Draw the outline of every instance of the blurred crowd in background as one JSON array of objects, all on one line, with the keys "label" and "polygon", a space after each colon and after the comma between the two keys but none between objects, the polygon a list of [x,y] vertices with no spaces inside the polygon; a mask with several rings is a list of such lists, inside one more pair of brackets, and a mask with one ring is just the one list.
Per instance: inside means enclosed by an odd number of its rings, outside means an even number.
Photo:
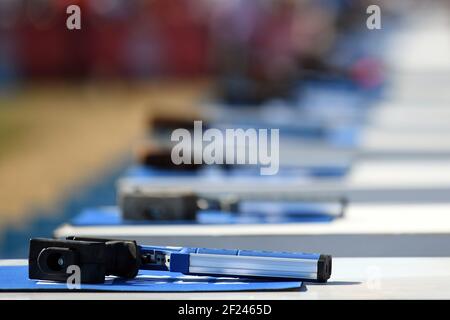
[{"label": "blurred crowd in background", "polygon": [[[358,33],[369,31],[365,28],[367,16],[366,8],[373,3],[383,7],[383,16],[395,15],[401,10],[417,5],[417,1],[321,0],[229,0],[92,0],[1,0],[0,5],[0,85],[7,86],[24,80],[37,79],[116,79],[143,79],[159,76],[205,76],[218,73],[224,81],[224,94],[232,101],[236,86],[248,94],[245,98],[253,102],[263,99],[265,95],[283,94],[291,82],[307,76],[350,76],[363,86],[377,86],[378,79],[372,75],[378,67],[375,62],[360,52],[349,53],[342,45],[346,36],[356,37]],[[76,3],[81,9],[81,30],[70,30],[66,29],[67,7]],[[367,70],[372,76],[367,77]]]}]

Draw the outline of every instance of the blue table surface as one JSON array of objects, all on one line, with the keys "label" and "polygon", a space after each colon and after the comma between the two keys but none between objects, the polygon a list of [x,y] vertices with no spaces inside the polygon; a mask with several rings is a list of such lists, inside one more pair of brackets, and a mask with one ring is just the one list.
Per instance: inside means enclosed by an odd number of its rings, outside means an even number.
[{"label": "blue table surface", "polygon": [[[203,276],[194,276],[171,272],[159,271],[142,270],[135,279],[129,280],[113,277],[107,277],[104,284],[81,284],[80,289],[73,290],[92,291],[146,292],[185,292],[206,291],[249,291],[276,290],[299,289],[302,285],[301,281],[288,280],[284,281],[277,281],[258,279]],[[28,277],[28,265],[4,265],[0,267],[0,291],[69,291],[65,283],[37,280],[30,280]]]},{"label": "blue table surface", "polygon": [[[147,166],[137,165],[133,165],[124,171],[123,177],[130,178],[163,177],[167,176],[172,177],[181,176],[185,177],[206,176],[216,177],[227,176],[260,176],[260,169],[257,167],[250,167],[242,166],[238,168],[234,168],[229,170],[225,170],[217,166],[205,166],[205,168],[197,171],[185,171],[163,170],[158,169]],[[304,167],[281,167],[276,176],[279,177],[290,177],[294,176],[312,178],[337,178],[344,177],[350,169],[350,164],[346,164],[344,165],[326,166]]]},{"label": "blue table surface", "polygon": [[118,207],[105,207],[89,208],[84,210],[78,215],[70,220],[70,224],[76,226],[119,226],[151,224],[155,225],[176,224],[186,225],[203,224],[253,224],[257,223],[261,224],[276,223],[329,223],[338,217],[341,209],[336,205],[288,203],[283,204],[263,202],[264,203],[248,203],[247,208],[243,208],[243,212],[240,214],[230,212],[207,210],[198,212],[196,220],[191,220],[165,221],[161,220],[155,221],[138,221],[124,220],[121,215]]}]

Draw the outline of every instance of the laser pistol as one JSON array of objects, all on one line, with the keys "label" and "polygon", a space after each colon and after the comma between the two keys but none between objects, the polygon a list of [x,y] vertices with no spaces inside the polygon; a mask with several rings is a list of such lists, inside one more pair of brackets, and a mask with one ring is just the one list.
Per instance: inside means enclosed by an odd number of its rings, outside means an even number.
[{"label": "laser pistol", "polygon": [[29,255],[29,278],[33,279],[57,281],[66,281],[70,275],[65,272],[70,265],[77,265],[81,271],[81,283],[103,283],[106,276],[115,276],[130,279],[134,278],[140,270],[155,270],[177,272],[189,275],[268,278],[287,279],[296,279],[325,282],[330,278],[333,258],[329,255],[310,253],[278,252],[228,249],[216,249],[181,247],[146,246],[140,245],[131,240],[113,240],[70,237],[64,240],[36,238],[30,240]]}]

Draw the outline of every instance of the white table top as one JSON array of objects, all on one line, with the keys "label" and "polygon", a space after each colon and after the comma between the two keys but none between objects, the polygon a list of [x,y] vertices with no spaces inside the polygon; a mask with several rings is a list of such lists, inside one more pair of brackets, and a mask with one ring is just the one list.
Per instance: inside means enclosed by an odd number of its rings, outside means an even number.
[{"label": "white table top", "polygon": [[358,161],[353,167],[346,181],[346,186],[352,189],[381,188],[404,188],[413,190],[415,188],[446,188],[450,187],[450,160],[422,160],[412,161],[392,160],[388,161],[372,160],[365,160],[363,161]]},{"label": "white table top", "polygon": [[[243,194],[247,192],[271,192],[275,191],[288,193],[294,190],[300,190],[305,193],[324,194],[346,194],[354,201],[360,201],[352,197],[352,193],[364,192],[368,202],[372,194],[375,201],[380,201],[377,192],[385,190],[402,191],[407,197],[410,191],[409,199],[404,201],[411,201],[413,195],[423,199],[423,193],[437,191],[450,192],[450,161],[444,159],[436,160],[412,160],[408,161],[398,160],[383,161],[379,160],[362,159],[354,164],[349,174],[343,178],[314,179],[303,176],[264,176],[242,177],[235,176],[231,177],[215,176],[189,177],[176,177],[124,178],[119,180],[117,185],[120,192],[128,192],[125,190],[133,190],[137,187],[143,190],[161,190],[165,188],[186,188],[195,192],[205,193],[212,192],[239,192]],[[448,196],[444,194],[444,200]]]},{"label": "white table top", "polygon": [[[327,284],[305,283],[302,289],[291,291],[249,292],[181,293],[103,293],[69,292],[65,293],[55,292],[38,293],[34,292],[0,292],[0,299],[121,299],[163,299],[167,300],[186,299],[228,299],[232,300],[243,299],[311,299],[315,300],[322,299],[450,299],[450,258],[334,258],[332,275]],[[0,264],[25,264],[25,260],[1,260]]]},{"label": "white table top", "polygon": [[211,225],[139,225],[117,226],[84,226],[76,227],[69,225],[65,225],[55,231],[55,236],[60,237],[72,235],[87,236],[112,237],[116,236],[120,237],[131,236],[140,237],[148,235],[169,237],[174,236],[220,236],[243,235],[249,236],[258,235],[320,235],[327,234],[331,235],[348,234],[356,235],[361,234],[450,234],[450,204],[382,204],[354,205],[350,204],[346,212],[344,218],[338,219],[330,223],[301,223],[279,224]]},{"label": "white table top", "polygon": [[74,226],[66,224],[56,229],[54,235],[60,238],[71,236],[108,238],[135,239],[138,243],[152,245],[203,247],[228,248],[242,248],[256,250],[322,252],[341,257],[433,257],[450,256],[450,204],[431,204],[409,205],[402,204],[374,205],[350,205],[345,217],[328,223],[312,223],[224,225],[136,225],[114,226]]}]

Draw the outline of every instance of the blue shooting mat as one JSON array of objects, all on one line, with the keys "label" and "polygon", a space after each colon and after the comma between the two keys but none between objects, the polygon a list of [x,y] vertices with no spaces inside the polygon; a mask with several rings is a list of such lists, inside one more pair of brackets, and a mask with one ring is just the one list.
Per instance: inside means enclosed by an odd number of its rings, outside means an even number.
[{"label": "blue shooting mat", "polygon": [[356,148],[361,144],[360,140],[362,129],[358,126],[344,126],[346,127],[337,128],[332,131],[328,133],[327,140],[330,144],[336,147],[343,148]]},{"label": "blue shooting mat", "polygon": [[338,127],[328,128],[323,125],[312,125],[308,126],[292,125],[285,125],[274,123],[273,124],[267,123],[247,121],[242,120],[231,123],[214,125],[214,121],[211,126],[225,132],[225,129],[239,128],[244,130],[251,129],[279,129],[280,141],[287,138],[295,138],[301,141],[324,143],[330,144],[330,146],[346,148],[351,147],[357,147],[358,143],[358,137],[360,136],[361,128],[361,124],[349,125],[342,125]]},{"label": "blue shooting mat", "polygon": [[0,268],[0,291],[105,291],[128,292],[194,292],[202,291],[206,292],[217,291],[250,291],[299,289],[303,282],[290,280],[282,281],[275,281],[259,279],[184,275],[180,273],[160,271],[141,270],[135,279],[127,280],[114,277],[106,277],[105,284],[81,284],[81,289],[69,290],[65,283],[39,280],[32,280],[28,278],[28,265],[2,265]]},{"label": "blue shooting mat", "polygon": [[[160,177],[173,176],[192,177],[196,176],[203,177],[242,176],[251,176],[249,177],[260,176],[260,168],[256,166],[242,166],[226,170],[216,166],[206,166],[203,168],[196,171],[187,171],[163,170],[140,165],[134,165],[126,169],[123,177],[130,178],[137,178]],[[276,177],[289,177],[296,176],[308,178],[328,178],[343,177],[350,171],[350,164],[343,164],[345,165],[325,166],[301,167],[280,167]]]},{"label": "blue shooting mat", "polygon": [[340,81],[328,81],[313,80],[299,83],[296,93],[296,97],[297,101],[296,106],[311,115],[320,118],[330,120],[336,119],[336,122],[343,118],[352,120],[350,123],[362,125],[366,124],[369,117],[369,113],[374,101],[378,99],[379,90],[366,90],[360,89],[349,81],[342,80]]},{"label": "blue shooting mat", "polygon": [[341,215],[342,208],[340,204],[296,203],[282,203],[265,201],[263,202],[252,202],[249,201],[241,203],[240,214],[230,212],[209,210],[199,211],[196,216],[196,220],[189,220],[167,221],[162,220],[142,221],[138,221],[124,220],[118,207],[107,207],[89,208],[84,210],[78,215],[69,221],[72,226],[116,226],[139,225],[146,225],[150,224],[157,225],[177,224],[186,225],[211,224],[255,224],[284,223],[329,223]]}]

